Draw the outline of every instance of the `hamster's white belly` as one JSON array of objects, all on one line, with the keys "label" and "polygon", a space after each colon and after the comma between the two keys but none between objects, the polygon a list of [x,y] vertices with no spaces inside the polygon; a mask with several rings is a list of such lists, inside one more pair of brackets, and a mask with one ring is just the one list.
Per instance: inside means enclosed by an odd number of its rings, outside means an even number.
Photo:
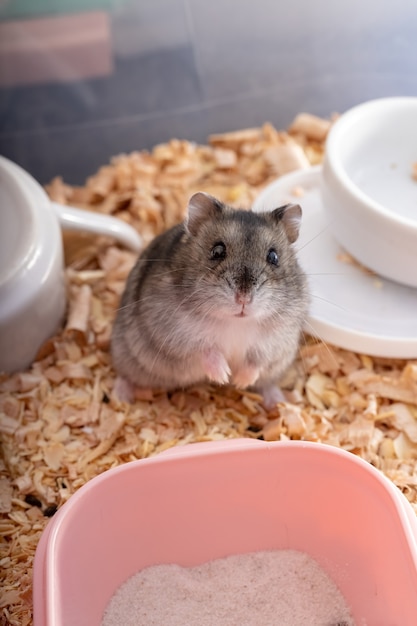
[{"label": "hamster's white belly", "polygon": [[221,350],[232,369],[234,365],[238,365],[244,360],[248,350],[255,347],[260,340],[259,326],[253,319],[236,317],[230,320],[226,320],[220,324],[216,328],[213,333],[213,343]]}]

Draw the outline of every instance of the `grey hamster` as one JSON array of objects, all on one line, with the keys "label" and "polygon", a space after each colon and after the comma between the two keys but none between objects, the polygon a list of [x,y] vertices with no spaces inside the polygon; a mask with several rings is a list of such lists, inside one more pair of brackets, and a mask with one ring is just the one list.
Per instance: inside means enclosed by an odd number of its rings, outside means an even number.
[{"label": "grey hamster", "polygon": [[135,387],[172,389],[185,387],[206,380],[221,384],[232,383],[241,388],[252,388],[262,394],[265,406],[271,407],[284,398],[277,383],[294,359],[298,348],[309,302],[306,276],[299,265],[292,244],[297,240],[301,219],[301,207],[289,204],[268,212],[257,213],[250,210],[233,209],[208,194],[198,192],[190,198],[186,219],[155,238],[141,254],[129,275],[112,331],[111,348],[113,363],[118,375],[114,391],[120,399],[133,401]]}]

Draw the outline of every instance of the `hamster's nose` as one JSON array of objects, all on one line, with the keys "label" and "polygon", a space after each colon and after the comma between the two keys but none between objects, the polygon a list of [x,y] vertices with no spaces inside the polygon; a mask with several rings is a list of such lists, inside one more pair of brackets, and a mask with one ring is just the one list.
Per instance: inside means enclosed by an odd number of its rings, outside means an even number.
[{"label": "hamster's nose", "polygon": [[247,292],[244,292],[239,290],[235,292],[235,299],[236,303],[240,305],[244,305],[249,304],[252,300],[252,294]]}]

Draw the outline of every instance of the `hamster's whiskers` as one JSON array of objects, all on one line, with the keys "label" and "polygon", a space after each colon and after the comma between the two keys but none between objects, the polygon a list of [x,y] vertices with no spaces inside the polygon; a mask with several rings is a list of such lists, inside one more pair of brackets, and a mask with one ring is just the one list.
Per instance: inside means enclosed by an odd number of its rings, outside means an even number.
[{"label": "hamster's whiskers", "polygon": [[[312,331],[310,336],[318,339],[322,343],[330,357],[335,362],[335,366],[338,367],[338,364],[336,358],[329,345],[318,332],[314,330],[311,324],[310,324],[306,318],[305,322],[305,326],[309,327]],[[305,364],[303,357],[299,349],[299,352],[305,372],[308,370]],[[306,333],[303,329],[302,334],[305,341],[306,337]]]},{"label": "hamster's whiskers", "polygon": [[333,220],[332,220],[326,224],[323,228],[307,241],[306,242],[303,246],[302,246],[298,248],[297,246],[297,251],[301,251],[302,250],[325,232],[328,230],[333,222]]},{"label": "hamster's whiskers", "polygon": [[[348,273],[343,271],[337,272],[309,272],[305,270],[306,277],[321,276],[344,276]],[[332,221],[329,221],[316,235],[307,241],[304,245],[298,248],[298,252],[302,250],[330,228]],[[322,297],[310,292],[310,297],[318,299],[346,312],[349,310],[346,308]]]},{"label": "hamster's whiskers", "polygon": [[347,312],[350,310],[343,306],[325,298],[316,294],[311,293],[309,297],[319,300],[337,308],[342,311]]},{"label": "hamster's whiskers", "polygon": [[123,311],[133,307],[140,303],[144,302],[147,300],[152,300],[153,296],[151,295],[149,296],[143,297],[133,301],[126,305],[119,307],[115,309],[116,312],[121,311]]},{"label": "hamster's whiskers", "polygon": [[[153,300],[155,295],[151,294],[151,295],[139,298],[133,301],[126,305],[115,308],[114,311],[116,312],[128,309],[133,307],[140,303],[144,302],[148,299],[149,300]],[[183,271],[181,267],[176,269],[160,271],[162,272],[159,274],[155,274],[155,277],[158,278],[163,277],[169,274],[174,274]],[[194,282],[191,280],[185,281],[182,284],[183,287],[194,286]],[[207,266],[206,269],[211,272],[214,269]],[[197,290],[194,291],[197,293]]]},{"label": "hamster's whiskers", "polygon": [[346,274],[346,272],[305,272],[306,274],[306,276],[338,276],[338,277],[347,275]]}]

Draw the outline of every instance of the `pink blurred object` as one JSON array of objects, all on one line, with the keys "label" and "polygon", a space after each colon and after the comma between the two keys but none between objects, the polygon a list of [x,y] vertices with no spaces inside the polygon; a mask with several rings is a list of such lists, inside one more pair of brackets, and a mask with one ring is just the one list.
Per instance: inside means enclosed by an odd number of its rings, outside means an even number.
[{"label": "pink blurred object", "polygon": [[103,11],[95,11],[25,20],[7,21],[0,24],[0,87],[50,82],[62,82],[109,75],[113,69],[109,15]]},{"label": "pink blurred object", "polygon": [[191,566],[233,554],[272,549],[296,549],[310,554],[338,585],[359,625],[374,626],[394,625],[413,626],[417,623],[417,521],[411,506],[400,491],[376,469],[351,453],[327,445],[295,441],[268,443],[245,439],[200,443],[175,448],[154,457],[129,463],[108,471],[88,482],[59,511],[44,531],[37,549],[34,566],[34,626],[99,626],[106,606],[115,590],[138,570],[154,564],[169,563]]}]

